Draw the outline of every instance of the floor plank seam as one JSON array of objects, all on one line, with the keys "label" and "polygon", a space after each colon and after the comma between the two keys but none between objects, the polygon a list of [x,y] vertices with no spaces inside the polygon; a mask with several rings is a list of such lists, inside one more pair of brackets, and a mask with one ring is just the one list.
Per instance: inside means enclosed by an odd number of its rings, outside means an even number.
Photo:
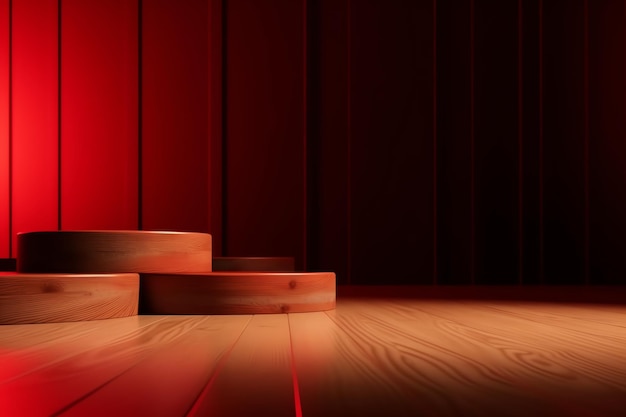
[{"label": "floor plank seam", "polygon": [[295,364],[295,359],[293,343],[292,330],[291,325],[290,314],[287,314],[289,334],[290,350],[290,357],[292,376],[293,380],[294,400],[295,413],[296,417],[303,417],[302,409],[300,393],[297,372]]},{"label": "floor plank seam", "polygon": [[[97,347],[92,347],[79,352],[75,352],[67,356],[63,356],[59,357],[55,360],[46,363],[40,366],[31,368],[31,369],[18,375],[14,375],[14,376],[8,379],[0,381],[0,385],[7,384],[36,372],[38,372],[50,367],[57,365],[59,363],[69,360],[70,358],[85,354],[85,353],[99,348]],[[109,342],[111,344],[116,342],[120,340],[141,329],[145,329],[149,327],[153,326],[160,322],[165,320],[167,318],[164,317],[160,319],[137,328],[125,335],[121,335],[117,338]],[[90,331],[87,333],[91,333],[94,331]]]},{"label": "floor plank seam", "polygon": [[[154,350],[140,360],[136,362],[131,366],[83,395],[70,403],[51,415],[50,417],[57,417],[63,414],[86,399],[133,369],[139,366],[143,362],[148,360],[153,356],[157,354],[158,350]],[[167,343],[167,345],[173,344],[205,322],[210,320],[213,317],[209,316],[193,325],[193,326]],[[143,328],[145,328],[166,319],[164,316],[163,319],[153,322]],[[115,340],[122,339],[120,338]],[[84,352],[90,351],[88,350]]]},{"label": "floor plank seam", "polygon": [[184,416],[187,417],[194,417],[197,413],[204,399],[208,393],[215,380],[226,363],[230,355],[250,324],[254,316],[252,314],[248,321],[237,338],[220,358],[213,372],[204,387],[193,402],[189,409]]},{"label": "floor plank seam", "polygon": [[127,369],[121,373],[106,381],[100,385],[76,399],[59,410],[50,415],[50,417],[58,417],[65,413],[89,397],[103,388],[116,380],[128,372],[133,368],[138,365],[141,361]]}]

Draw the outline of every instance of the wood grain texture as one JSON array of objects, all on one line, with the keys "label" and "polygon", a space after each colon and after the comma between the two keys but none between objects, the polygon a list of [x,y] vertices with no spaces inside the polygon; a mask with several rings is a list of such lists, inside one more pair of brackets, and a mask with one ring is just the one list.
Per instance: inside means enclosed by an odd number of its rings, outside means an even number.
[{"label": "wood grain texture", "polygon": [[13,274],[9,273],[0,275],[0,324],[52,323],[57,322],[94,320],[124,317],[136,315],[138,311],[139,285],[139,274]]},{"label": "wood grain texture", "polygon": [[[265,315],[200,316],[142,316],[94,322],[0,326],[0,416],[137,416],[176,417],[272,415],[277,416],[332,417],[351,415],[370,416],[590,417],[621,417],[626,407],[626,324],[626,304],[569,303],[548,301],[456,298],[421,298],[397,286],[395,296],[340,296],[335,311]],[[375,288],[381,294],[394,294],[394,288]],[[580,291],[593,295],[595,288],[581,286]]]},{"label": "wood grain texture", "polygon": [[336,278],[334,273],[276,273],[254,272],[214,272],[201,274],[142,274],[140,306],[141,312],[147,314],[249,314],[321,311],[334,308],[336,300]]},{"label": "wood grain texture", "polygon": [[[472,331],[429,315],[415,319],[405,316],[398,316],[398,303],[389,304],[388,309],[378,305],[368,308],[368,303],[346,303],[344,310],[331,315],[332,320],[371,355],[371,361],[380,365],[379,374],[391,375],[391,384],[411,398],[412,402],[421,407],[423,415],[490,416],[494,415],[521,416],[548,414],[561,416],[562,407],[537,395],[536,386],[542,383],[541,373],[533,374],[534,369],[530,369],[530,383],[526,385],[518,384],[517,374],[525,371],[521,362],[513,363],[517,355],[533,357],[533,353],[517,348],[514,339],[505,343],[494,335],[484,334],[472,341],[462,337],[465,331]],[[501,361],[498,352],[500,348],[511,356],[512,362]],[[451,308],[451,302],[439,301],[446,308]],[[464,314],[462,307],[456,312]]]},{"label": "wood grain texture", "polygon": [[74,349],[74,354],[56,362],[52,357],[47,366],[42,366],[36,371],[0,384],[0,415],[32,417],[57,415],[64,410],[112,381],[153,354],[164,348],[200,324],[200,320],[188,317],[172,317],[118,336],[113,339],[109,338],[99,343],[100,330],[98,326],[94,326],[96,332],[90,336],[96,341],[87,349],[81,348],[79,343],[71,345],[67,349]]},{"label": "wood grain texture", "polygon": [[298,378],[303,416],[323,416],[327,417],[355,415],[362,416],[398,416],[421,415],[426,408],[422,405],[423,399],[416,397],[412,403],[396,381],[395,373],[384,371],[375,357],[369,353],[375,349],[377,344],[374,340],[366,341],[362,338],[355,338],[343,330],[324,312],[317,313],[295,314],[289,315],[291,327],[294,365]]},{"label": "wood grain texture", "polygon": [[[450,302],[427,302],[420,306],[413,304],[399,305],[395,303],[387,305],[388,312],[392,312],[395,318],[385,325],[391,325],[400,333],[415,335],[417,325],[424,330],[422,340],[436,351],[434,355],[446,363],[448,375],[442,379],[453,402],[461,392],[466,394],[467,404],[457,403],[465,409],[474,408],[472,414],[483,415],[487,409],[497,414],[505,408],[510,415],[596,415],[607,416],[620,415],[626,405],[626,379],[624,375],[626,368],[623,358],[623,344],[607,343],[616,338],[621,339],[626,335],[623,328],[604,331],[592,338],[580,331],[588,326],[572,316],[563,319],[573,327],[569,329],[543,322],[542,314],[531,314],[535,319],[511,320],[507,311],[517,303],[501,303],[502,311],[484,312],[480,302],[476,307],[473,302]],[[522,310],[530,314],[536,308],[536,303],[526,303]],[[580,306],[576,310],[585,311],[589,306]],[[370,311],[373,317],[377,311]]]},{"label": "wood grain texture", "polygon": [[253,317],[245,331],[232,350],[224,360],[224,364],[214,376],[205,390],[186,417],[222,417],[255,416],[290,417],[296,416],[296,412],[291,364],[290,331],[287,315],[258,315]]},{"label": "wood grain texture", "polygon": [[178,272],[204,272],[211,271],[212,252],[211,235],[203,233],[152,231],[44,231],[19,234],[18,241],[20,256],[17,262],[17,271],[22,272],[106,273],[139,272],[173,273]]},{"label": "wood grain texture", "polygon": [[161,316],[132,316],[132,317],[93,321],[54,323],[38,324],[8,325],[0,326],[0,385],[28,374],[35,373],[46,367],[97,347],[110,343],[119,338],[166,319]]},{"label": "wood grain texture", "polygon": [[248,271],[281,272],[293,272],[295,269],[295,261],[293,257],[214,257],[212,266],[214,271]]},{"label": "wood grain texture", "polygon": [[[101,416],[142,416],[161,417],[184,416],[207,385],[212,383],[220,365],[228,358],[230,351],[250,322],[251,316],[202,316],[197,318],[198,325],[172,343],[147,358],[118,377],[113,384],[106,384],[90,396],[79,402],[61,415],[66,417]],[[154,401],[156,394],[159,401]]]}]

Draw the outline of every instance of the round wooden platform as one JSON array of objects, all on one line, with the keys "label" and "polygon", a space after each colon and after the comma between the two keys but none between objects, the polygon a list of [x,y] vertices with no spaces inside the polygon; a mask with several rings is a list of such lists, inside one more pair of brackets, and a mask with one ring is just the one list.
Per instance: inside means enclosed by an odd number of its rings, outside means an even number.
[{"label": "round wooden platform", "polygon": [[200,274],[141,274],[140,314],[242,314],[283,313],[321,311],[333,309],[336,304],[336,278],[334,273],[328,272],[304,273],[215,272]]},{"label": "round wooden platform", "polygon": [[268,272],[291,272],[295,271],[294,261],[294,257],[213,257],[213,271],[245,271]]},{"label": "round wooden platform", "polygon": [[138,314],[139,282],[139,275],[131,273],[127,274],[104,274],[100,275],[90,274],[28,274],[4,273],[0,276],[0,325],[9,324],[20,324],[82,321],[126,317]]},{"label": "round wooden platform", "polygon": [[210,234],[200,233],[153,231],[44,231],[18,234],[18,245],[19,257],[17,261],[17,271],[25,273],[29,272],[46,273],[130,273],[151,272],[160,273],[195,272],[210,272],[212,268],[212,247]]}]

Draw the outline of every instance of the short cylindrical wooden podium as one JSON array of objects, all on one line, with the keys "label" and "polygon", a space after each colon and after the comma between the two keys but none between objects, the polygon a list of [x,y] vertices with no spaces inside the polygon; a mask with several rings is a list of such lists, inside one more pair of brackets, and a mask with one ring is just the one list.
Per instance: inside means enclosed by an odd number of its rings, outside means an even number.
[{"label": "short cylindrical wooden podium", "polygon": [[68,273],[117,273],[121,272],[148,273],[206,272],[212,270],[212,242],[210,234],[200,233],[155,231],[51,231],[18,234],[18,253],[17,272],[49,273],[53,272]]},{"label": "short cylindrical wooden podium", "polygon": [[336,276],[330,272],[294,272],[294,259],[287,257],[215,257],[217,271],[213,271],[213,263],[211,235],[206,233],[158,231],[111,231],[85,230],[81,231],[43,231],[18,234],[18,246],[17,273],[0,275],[0,324],[39,323],[62,321],[77,321],[124,317],[137,314],[253,314],[321,311],[335,308],[336,300]]},{"label": "short cylindrical wooden podium", "polygon": [[80,321],[126,317],[138,314],[139,282],[139,274],[107,274],[27,274],[5,273],[0,275],[0,324],[15,324],[46,323],[68,321]]},{"label": "short cylindrical wooden podium", "polygon": [[213,273],[173,274],[141,274],[141,312],[149,314],[254,314],[323,311],[335,308],[336,279],[334,273],[325,272],[311,273],[245,272],[211,272]]}]

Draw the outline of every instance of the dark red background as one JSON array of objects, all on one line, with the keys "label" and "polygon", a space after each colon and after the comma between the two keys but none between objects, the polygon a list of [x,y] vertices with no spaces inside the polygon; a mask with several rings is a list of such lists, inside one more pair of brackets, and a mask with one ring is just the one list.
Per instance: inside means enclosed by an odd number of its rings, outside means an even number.
[{"label": "dark red background", "polygon": [[216,255],[296,256],[298,268],[337,271],[340,283],[474,284],[626,284],[626,82],[626,3],[609,0],[424,0],[179,0],[0,0],[0,258],[16,257],[15,233],[41,229],[161,229],[212,232]]}]

